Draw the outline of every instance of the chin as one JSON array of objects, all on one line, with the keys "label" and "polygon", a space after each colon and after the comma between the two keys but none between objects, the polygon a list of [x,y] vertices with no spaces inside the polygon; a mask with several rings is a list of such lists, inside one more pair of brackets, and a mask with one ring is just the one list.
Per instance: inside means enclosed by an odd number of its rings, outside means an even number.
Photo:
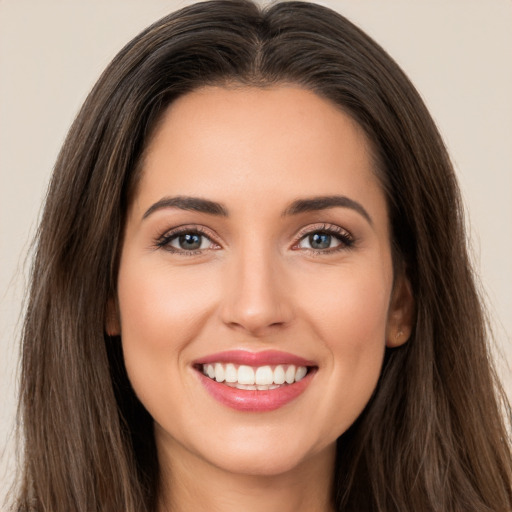
[{"label": "chin", "polygon": [[245,450],[243,452],[226,454],[211,461],[216,467],[232,474],[244,475],[250,477],[271,477],[291,473],[309,459],[306,454],[298,453],[297,450],[284,452],[270,452],[266,451],[260,450],[249,451]]},{"label": "chin", "polygon": [[334,456],[335,450],[335,439],[331,444],[320,443],[313,439],[304,439],[304,436],[291,435],[270,429],[251,429],[253,432],[231,432],[225,437],[221,435],[206,446],[196,447],[196,454],[209,464],[232,474],[260,477],[281,475],[291,473],[302,465],[314,459]]}]

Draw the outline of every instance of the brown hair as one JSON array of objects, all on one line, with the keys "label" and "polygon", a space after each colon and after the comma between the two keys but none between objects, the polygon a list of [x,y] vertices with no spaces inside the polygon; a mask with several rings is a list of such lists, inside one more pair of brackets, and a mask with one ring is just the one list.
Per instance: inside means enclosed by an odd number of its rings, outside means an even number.
[{"label": "brown hair", "polygon": [[202,85],[234,83],[263,86],[286,82],[305,87],[337,104],[363,127],[376,152],[376,170],[386,192],[391,220],[395,262],[405,267],[411,281],[416,305],[415,329],[408,343],[386,353],[382,375],[372,399],[354,425],[339,438],[333,502],[337,511],[512,511],[512,463],[509,440],[501,413],[505,404],[490,361],[485,320],[468,259],[460,199],[453,169],[439,133],[414,87],[386,52],[345,18],[324,7],[300,2],[279,3],[263,10],[246,0],[216,0],[189,6],[155,23],[126,45],[101,76],[75,120],[56,163],[39,231],[23,337],[20,413],[23,424],[24,460],[22,480],[16,511],[88,512],[101,511],[149,512],[155,510],[159,475],[151,419],[135,396],[124,371],[120,339],[104,334],[107,301],[116,295],[117,266],[125,212],[137,179],[142,152],[163,110],[177,97]]}]

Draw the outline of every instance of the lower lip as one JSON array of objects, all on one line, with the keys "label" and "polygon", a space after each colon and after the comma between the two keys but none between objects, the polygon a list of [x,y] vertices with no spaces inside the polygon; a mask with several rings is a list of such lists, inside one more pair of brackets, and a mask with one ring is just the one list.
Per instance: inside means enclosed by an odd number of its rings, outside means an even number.
[{"label": "lower lip", "polygon": [[314,372],[310,370],[304,378],[297,382],[274,389],[264,390],[243,390],[231,387],[216,381],[198,372],[201,382],[212,397],[222,404],[238,411],[251,412],[264,412],[276,410],[300,396],[311,382]]}]

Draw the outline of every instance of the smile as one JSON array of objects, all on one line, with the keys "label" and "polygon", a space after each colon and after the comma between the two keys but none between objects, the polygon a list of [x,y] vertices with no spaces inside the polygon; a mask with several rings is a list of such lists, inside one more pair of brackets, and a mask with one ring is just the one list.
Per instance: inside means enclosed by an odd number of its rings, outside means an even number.
[{"label": "smile", "polygon": [[242,351],[230,351],[209,356],[194,364],[202,384],[210,395],[222,404],[234,409],[242,411],[262,412],[278,409],[301,395],[307,388],[317,368],[313,363],[304,359],[293,355],[275,351],[268,351],[257,353]]},{"label": "smile", "polygon": [[202,368],[203,374],[216,381],[238,389],[253,390],[263,390],[276,389],[283,385],[287,385],[292,384],[301,380],[305,377],[308,371],[308,367],[302,366],[288,365],[266,366],[253,367],[244,365],[236,366],[231,363],[226,364],[220,363],[213,364],[204,364]]}]

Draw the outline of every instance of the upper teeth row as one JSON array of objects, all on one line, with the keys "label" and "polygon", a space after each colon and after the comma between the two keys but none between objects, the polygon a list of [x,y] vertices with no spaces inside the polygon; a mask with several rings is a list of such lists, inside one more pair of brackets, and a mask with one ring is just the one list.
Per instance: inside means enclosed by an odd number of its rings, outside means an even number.
[{"label": "upper teeth row", "polygon": [[252,367],[241,364],[238,368],[232,363],[225,364],[221,363],[204,364],[202,369],[204,374],[219,382],[235,383],[247,385],[280,385],[285,383],[290,384],[301,380],[307,373],[307,368],[303,366],[287,365],[289,366],[278,365],[273,370],[271,366]]}]

